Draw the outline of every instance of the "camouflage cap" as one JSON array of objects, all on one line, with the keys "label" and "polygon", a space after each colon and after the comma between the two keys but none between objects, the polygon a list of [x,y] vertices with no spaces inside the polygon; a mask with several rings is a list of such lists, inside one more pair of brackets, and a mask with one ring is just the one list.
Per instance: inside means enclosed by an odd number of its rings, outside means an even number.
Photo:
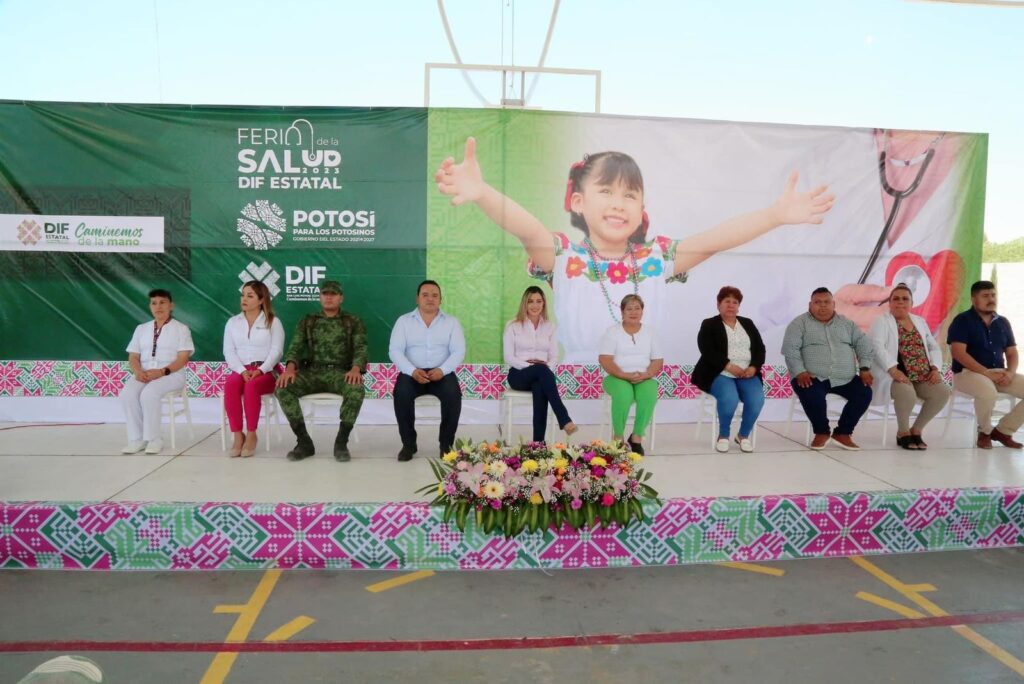
[{"label": "camouflage cap", "polygon": [[320,284],[320,294],[344,294],[340,283],[335,280],[326,280]]}]

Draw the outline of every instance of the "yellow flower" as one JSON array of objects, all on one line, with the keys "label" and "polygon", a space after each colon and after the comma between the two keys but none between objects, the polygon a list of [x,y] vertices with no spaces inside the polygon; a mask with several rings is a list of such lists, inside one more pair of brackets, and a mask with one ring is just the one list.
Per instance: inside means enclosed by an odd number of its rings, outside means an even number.
[{"label": "yellow flower", "polygon": [[568,460],[564,457],[560,457],[555,459],[554,466],[555,469],[562,469],[567,468],[568,464]]},{"label": "yellow flower", "polygon": [[539,493],[536,492],[531,495],[529,502],[534,505],[538,505],[542,503],[543,499]]},{"label": "yellow flower", "polygon": [[528,459],[522,463],[521,468],[522,472],[531,473],[537,471],[539,467],[539,463],[533,459]]},{"label": "yellow flower", "polygon": [[607,466],[607,461],[603,457],[597,456],[592,458],[590,462],[590,466],[603,466],[601,467]]},{"label": "yellow flower", "polygon": [[604,441],[600,439],[595,439],[591,441],[591,445],[599,447],[604,446]]},{"label": "yellow flower", "polygon": [[444,492],[444,487],[442,482],[439,482],[437,490],[437,495],[442,495]]},{"label": "yellow flower", "polygon": [[458,458],[458,452],[454,450],[448,452],[443,455],[442,460],[447,463],[450,463],[454,461]]},{"label": "yellow flower", "polygon": [[484,485],[483,490],[484,496],[488,498],[495,499],[501,498],[506,490],[500,482],[490,481]]},{"label": "yellow flower", "polygon": [[628,457],[632,462],[637,463],[643,460],[643,457],[639,454],[635,452],[629,452]]}]

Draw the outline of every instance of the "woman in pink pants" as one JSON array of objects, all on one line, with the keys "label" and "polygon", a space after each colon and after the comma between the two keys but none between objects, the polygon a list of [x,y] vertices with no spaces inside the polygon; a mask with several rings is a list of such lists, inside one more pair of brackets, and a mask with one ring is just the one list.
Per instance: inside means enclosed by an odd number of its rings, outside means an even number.
[{"label": "woman in pink pants", "polygon": [[[234,438],[230,453],[231,457],[250,457],[256,452],[257,430],[261,407],[261,397],[274,391],[277,374],[281,372],[279,362],[283,354],[285,334],[280,319],[273,314],[270,294],[266,286],[259,281],[250,281],[243,286],[241,297],[241,313],[229,319],[225,328],[223,347],[225,359],[231,371],[224,388],[224,403],[230,429]],[[246,431],[243,435],[243,408],[245,417]]]}]

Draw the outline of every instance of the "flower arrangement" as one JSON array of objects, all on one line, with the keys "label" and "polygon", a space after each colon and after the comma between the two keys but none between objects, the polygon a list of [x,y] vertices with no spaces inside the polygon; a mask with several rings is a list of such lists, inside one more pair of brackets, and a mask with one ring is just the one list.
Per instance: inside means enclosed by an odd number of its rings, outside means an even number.
[{"label": "flower arrangement", "polygon": [[454,520],[457,527],[464,532],[469,515],[474,515],[477,526],[487,534],[499,529],[508,538],[527,530],[537,531],[553,525],[558,529],[566,522],[574,529],[589,528],[598,522],[605,528],[613,522],[625,527],[634,519],[642,521],[644,516],[641,500],[646,499],[658,500],[658,493],[645,482],[652,476],[640,467],[643,458],[620,442],[593,441],[580,445],[531,443],[511,446],[498,442],[459,440],[455,448],[430,464],[437,481],[420,489],[418,493],[437,493],[430,505],[444,505],[444,521]]}]

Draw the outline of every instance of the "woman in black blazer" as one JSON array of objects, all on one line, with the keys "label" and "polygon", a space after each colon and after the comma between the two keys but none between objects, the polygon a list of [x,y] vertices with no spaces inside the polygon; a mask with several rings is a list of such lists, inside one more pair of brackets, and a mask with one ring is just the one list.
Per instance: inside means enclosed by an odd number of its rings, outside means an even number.
[{"label": "woman in black blazer", "polygon": [[719,424],[719,434],[715,449],[720,452],[728,452],[731,423],[739,402],[743,402],[744,407],[739,432],[735,440],[743,452],[753,451],[750,435],[764,404],[761,368],[765,360],[765,346],[757,328],[750,319],[738,316],[738,312],[743,296],[739,289],[728,285],[721,289],[717,296],[719,315],[703,320],[697,341],[701,355],[692,374],[692,382],[703,391],[716,397]]}]

